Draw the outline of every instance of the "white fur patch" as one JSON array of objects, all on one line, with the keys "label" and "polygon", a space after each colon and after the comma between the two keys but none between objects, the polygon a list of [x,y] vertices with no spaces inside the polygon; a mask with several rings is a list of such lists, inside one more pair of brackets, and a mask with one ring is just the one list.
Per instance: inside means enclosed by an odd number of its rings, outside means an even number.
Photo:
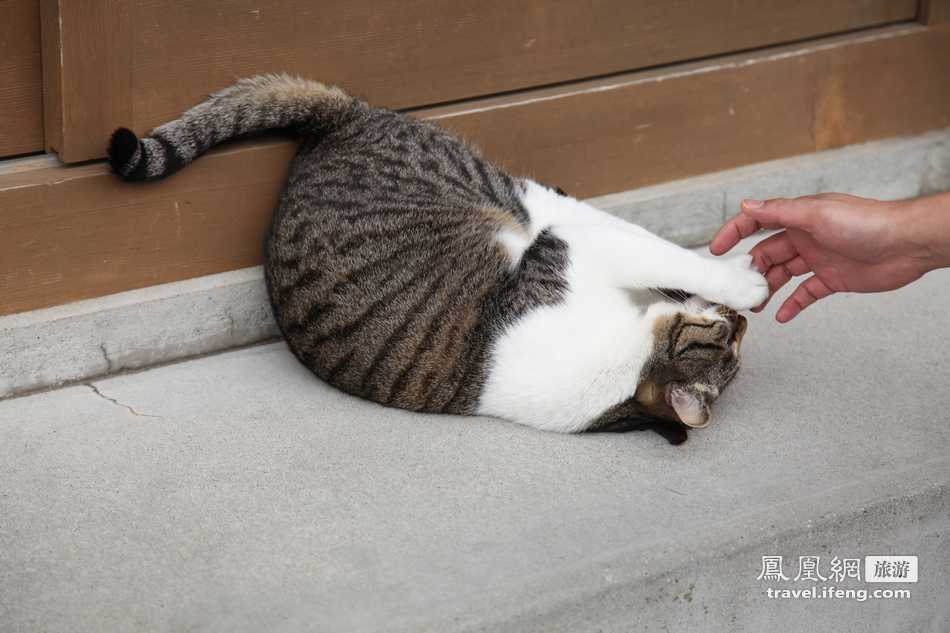
[{"label": "white fur patch", "polygon": [[561,432],[581,432],[611,406],[627,399],[635,393],[643,365],[651,353],[653,342],[651,325],[658,308],[645,316],[628,293],[618,289],[606,289],[595,285],[585,288],[585,272],[574,268],[569,274],[571,289],[564,304],[536,309],[515,325],[495,343],[488,380],[479,403],[478,413],[508,419],[540,429]]},{"label": "white fur patch", "polygon": [[510,229],[505,228],[498,231],[496,238],[511,259],[511,267],[515,269],[524,253],[531,244],[533,240],[528,238],[525,233]]},{"label": "white fur patch", "polygon": [[527,237],[502,230],[497,238],[516,262],[541,231],[548,230],[569,245],[568,293],[562,304],[535,309],[507,330],[493,346],[488,379],[479,402],[478,413],[503,418],[545,430],[565,432],[583,431],[609,408],[633,396],[653,347],[653,326],[657,317],[684,310],[694,314],[716,315],[711,303],[697,299],[685,304],[659,300],[648,288],[675,288],[741,309],[755,306],[763,297],[760,287],[764,279],[743,262],[705,258],[666,241],[637,226],[529,181],[523,199],[531,219]]}]

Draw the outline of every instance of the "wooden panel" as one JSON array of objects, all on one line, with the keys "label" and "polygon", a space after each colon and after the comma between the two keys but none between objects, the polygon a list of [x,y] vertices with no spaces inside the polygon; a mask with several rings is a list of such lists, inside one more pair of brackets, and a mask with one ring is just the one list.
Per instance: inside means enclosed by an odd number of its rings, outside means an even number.
[{"label": "wooden panel", "polygon": [[[578,196],[590,196],[850,143],[950,126],[950,74],[941,71],[950,54],[950,27],[933,28],[895,27],[868,34],[653,71],[415,112],[462,132],[514,170],[559,185]],[[252,265],[260,262],[261,242],[294,146],[290,141],[263,139],[216,150],[167,181],[145,184],[122,184],[101,165],[50,168],[47,164],[0,174],[0,313],[9,313]]]},{"label": "wooden panel", "polygon": [[837,37],[818,43],[578,84],[570,88],[535,90],[530,93],[417,112],[477,141],[487,154],[517,173],[527,173],[556,184],[576,195],[592,196],[767,160],[902,134],[910,134],[950,125],[950,73],[946,72],[950,51],[950,28],[893,27],[861,35]]},{"label": "wooden panel", "polygon": [[950,22],[950,0],[921,0],[919,19],[923,24],[940,24]]},{"label": "wooden panel", "polygon": [[120,184],[102,164],[21,170],[0,177],[0,314],[14,312],[252,265],[260,261],[264,232],[293,151],[292,145],[271,143],[216,152],[169,182],[144,184],[139,187]]},{"label": "wooden panel", "polygon": [[[445,2],[438,0],[326,0],[322,2],[275,0],[234,0],[169,4],[168,0],[129,0],[88,3],[77,0],[58,0],[65,47],[62,108],[84,126],[68,125],[60,149],[61,157],[68,162],[103,157],[103,140],[115,125],[124,124],[144,133],[237,78],[255,73],[285,71],[341,85],[375,103],[395,108],[413,107],[620,72],[917,17],[917,0],[679,0],[594,0],[587,2],[556,0]],[[106,26],[114,36],[95,38]],[[81,52],[85,60],[75,63],[72,56]]]},{"label": "wooden panel", "polygon": [[42,61],[42,113],[44,125],[44,139],[43,144],[45,149],[55,152],[62,147],[63,131],[63,118],[62,67],[60,27],[58,0],[40,0],[41,51]]},{"label": "wooden panel", "polygon": [[0,156],[6,156],[43,150],[42,83],[40,41],[39,0],[6,0],[0,3]]},{"label": "wooden panel", "polygon": [[48,150],[58,153],[62,161],[71,162],[104,156],[109,131],[119,121],[131,119],[131,49],[130,0],[99,0],[92,2],[77,0],[43,0],[41,16],[43,41],[45,141]]}]

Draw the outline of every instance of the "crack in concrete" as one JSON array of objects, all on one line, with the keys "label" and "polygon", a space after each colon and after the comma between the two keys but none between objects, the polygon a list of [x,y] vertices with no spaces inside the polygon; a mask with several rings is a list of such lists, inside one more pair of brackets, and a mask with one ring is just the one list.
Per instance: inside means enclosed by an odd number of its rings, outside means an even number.
[{"label": "crack in concrete", "polygon": [[114,369],[113,365],[113,361],[111,359],[108,354],[104,343],[101,343],[99,347],[102,353],[103,357],[107,364],[107,373],[113,373]]},{"label": "crack in concrete", "polygon": [[165,419],[161,416],[147,414],[138,412],[134,408],[104,394],[92,383],[83,383],[88,387],[99,397],[127,410],[134,415],[138,417],[145,417],[159,419]]}]

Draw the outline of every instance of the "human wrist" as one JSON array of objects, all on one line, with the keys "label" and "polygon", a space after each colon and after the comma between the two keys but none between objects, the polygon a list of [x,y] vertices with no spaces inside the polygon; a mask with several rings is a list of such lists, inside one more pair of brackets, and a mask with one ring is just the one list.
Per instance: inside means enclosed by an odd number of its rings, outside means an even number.
[{"label": "human wrist", "polygon": [[906,254],[911,259],[921,275],[936,269],[950,266],[950,192],[943,193],[904,201],[905,210],[898,224],[906,250]]}]

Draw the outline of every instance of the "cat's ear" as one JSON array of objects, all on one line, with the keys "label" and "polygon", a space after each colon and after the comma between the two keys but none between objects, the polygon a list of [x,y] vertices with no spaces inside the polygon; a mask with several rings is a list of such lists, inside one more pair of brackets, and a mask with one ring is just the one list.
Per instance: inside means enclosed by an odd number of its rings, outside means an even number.
[{"label": "cat's ear", "polygon": [[682,385],[674,385],[670,387],[669,398],[669,403],[676,413],[682,423],[692,428],[702,428],[708,426],[710,419],[710,410],[701,393],[696,389]]}]

